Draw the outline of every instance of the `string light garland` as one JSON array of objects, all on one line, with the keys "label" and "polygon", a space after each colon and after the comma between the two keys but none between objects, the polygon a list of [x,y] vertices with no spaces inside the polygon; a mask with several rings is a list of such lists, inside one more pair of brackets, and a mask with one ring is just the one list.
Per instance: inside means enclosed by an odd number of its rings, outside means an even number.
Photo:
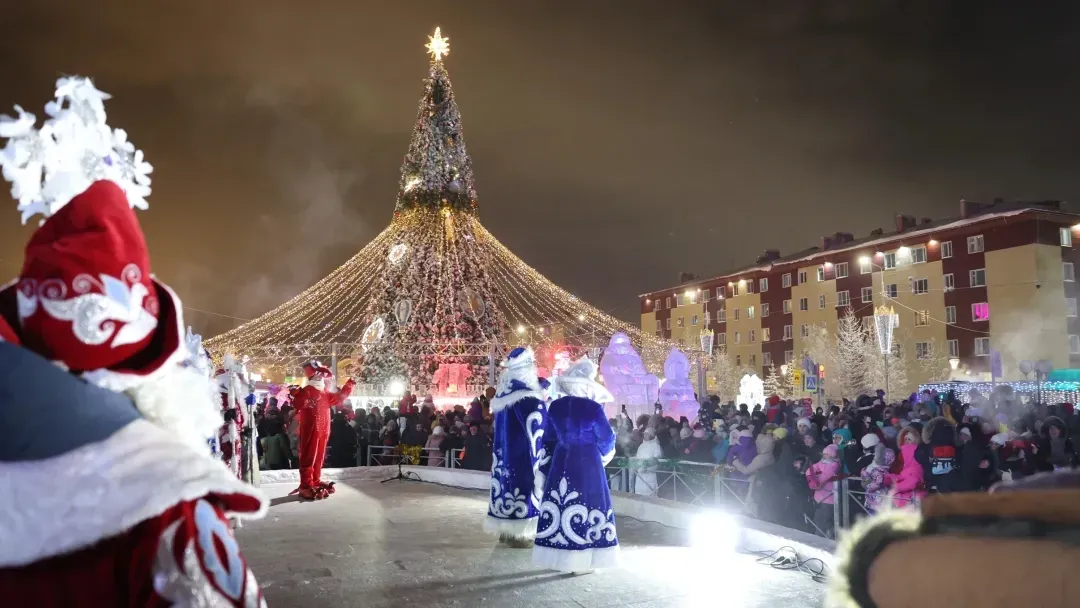
[{"label": "string light garland", "polygon": [[[1012,382],[959,382],[924,384],[918,387],[919,392],[926,390],[931,390],[943,395],[951,390],[955,392],[956,396],[962,403],[966,404],[970,402],[969,391],[973,388],[985,397],[989,397],[995,387],[1009,386],[1018,394],[1022,395],[1034,400],[1040,389],[1040,382],[1027,380]],[[1080,403],[1080,382],[1072,381],[1045,381],[1041,383],[1042,401],[1050,404],[1061,403]]]},{"label": "string light garland", "polygon": [[259,317],[208,341],[206,346],[216,358],[228,353],[249,356],[255,364],[287,375],[297,364],[312,357],[348,359],[362,363],[354,371],[365,382],[388,381],[391,376],[417,383],[427,382],[435,364],[443,360],[485,365],[491,355],[501,358],[515,344],[528,343],[538,349],[565,350],[577,356],[590,351],[594,357],[616,331],[627,334],[649,368],[658,371],[675,343],[647,333],[592,306],[559,287],[515,255],[480,224],[471,160],[465,148],[456,102],[442,58],[449,53],[448,41],[437,28],[426,47],[432,58],[409,149],[403,161],[395,211],[389,226],[344,264],[301,294]]}]

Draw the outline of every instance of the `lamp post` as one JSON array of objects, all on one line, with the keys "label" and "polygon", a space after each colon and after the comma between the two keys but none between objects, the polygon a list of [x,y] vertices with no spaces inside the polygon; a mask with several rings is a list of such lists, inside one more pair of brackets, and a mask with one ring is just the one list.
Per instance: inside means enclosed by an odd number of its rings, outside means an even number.
[{"label": "lamp post", "polygon": [[1041,392],[1042,388],[1042,384],[1053,370],[1053,366],[1050,361],[1044,359],[1037,361],[1034,365],[1034,369],[1037,381],[1037,403],[1041,404],[1043,400]]},{"label": "lamp post", "polygon": [[875,326],[875,332],[880,351],[884,358],[885,389],[886,400],[889,394],[889,381],[888,364],[893,342],[893,332],[895,325],[895,313],[892,307],[882,305],[876,308],[874,316]]}]

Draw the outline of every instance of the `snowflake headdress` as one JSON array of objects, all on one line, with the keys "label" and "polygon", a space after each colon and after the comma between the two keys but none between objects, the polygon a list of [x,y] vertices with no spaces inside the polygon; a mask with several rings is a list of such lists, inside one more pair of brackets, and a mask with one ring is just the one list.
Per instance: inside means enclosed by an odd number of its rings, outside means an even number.
[{"label": "snowflake headdress", "polygon": [[136,149],[123,129],[112,129],[106,122],[104,103],[110,96],[97,88],[87,77],[64,77],[57,80],[54,100],[47,103],[44,110],[48,117],[39,129],[36,116],[15,105],[18,117],[0,116],[0,138],[8,139],[0,154],[0,164],[4,178],[12,184],[11,195],[17,200],[23,223],[36,214],[49,218],[75,197],[85,191],[96,181],[109,180],[120,186],[132,208],[145,209],[149,206],[145,199],[150,193],[152,166],[144,160],[142,151]]}]

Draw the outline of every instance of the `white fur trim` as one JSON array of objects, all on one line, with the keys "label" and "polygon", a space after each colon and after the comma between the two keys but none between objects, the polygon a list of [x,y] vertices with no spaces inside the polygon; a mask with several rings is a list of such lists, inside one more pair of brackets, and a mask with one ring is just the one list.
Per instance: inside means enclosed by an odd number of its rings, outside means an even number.
[{"label": "white fur trim", "polygon": [[578,550],[568,550],[536,545],[533,550],[533,563],[535,567],[550,569],[565,572],[583,572],[599,568],[607,568],[618,567],[621,563],[619,546]]},{"label": "white fur trim", "polygon": [[545,400],[545,395],[542,389],[535,390],[521,390],[510,393],[501,397],[494,397],[490,402],[490,409],[492,414],[495,414],[509,406],[513,405],[524,399],[532,397],[537,399],[542,402]]},{"label": "white fur trim", "polygon": [[494,534],[505,534],[524,539],[534,539],[536,535],[538,517],[534,517],[527,519],[507,519],[495,518],[488,514],[485,518],[483,527],[486,532]]},{"label": "white fur trim", "polygon": [[602,455],[602,465],[607,466],[613,459],[615,455],[616,451],[616,447],[613,447],[609,452]]},{"label": "white fur trim", "polygon": [[258,501],[259,507],[256,512],[226,513],[234,517],[257,518],[265,514],[269,503],[260,491],[238,480],[222,463],[208,454],[205,443],[201,452],[197,452],[172,434],[145,420],[135,420],[104,440],[49,459],[28,462],[0,463],[0,568],[18,567],[43,559],[76,551],[122,533],[180,503],[204,497],[210,494],[247,496]]},{"label": "white fur trim", "polygon": [[316,376],[312,378],[307,380],[306,386],[311,386],[321,391],[325,390],[325,379],[319,376]]},{"label": "white fur trim", "polygon": [[918,511],[903,509],[889,509],[869,518],[857,522],[849,531],[841,533],[837,543],[835,573],[829,577],[829,587],[826,604],[831,608],[860,608],[859,604],[851,597],[851,583],[849,579],[852,566],[852,552],[860,541],[874,528],[886,527],[903,532],[915,532],[923,522],[921,515]]},{"label": "white fur trim", "polygon": [[132,400],[138,410],[146,420],[171,433],[197,451],[205,451],[208,437],[217,436],[223,421],[220,394],[213,391],[213,382],[195,369],[176,366],[154,380],[146,382],[125,392]]},{"label": "white fur trim", "polygon": [[605,387],[594,380],[588,378],[560,376],[553,379],[552,386],[558,394],[589,399],[601,403],[607,403],[615,401],[614,397]]}]

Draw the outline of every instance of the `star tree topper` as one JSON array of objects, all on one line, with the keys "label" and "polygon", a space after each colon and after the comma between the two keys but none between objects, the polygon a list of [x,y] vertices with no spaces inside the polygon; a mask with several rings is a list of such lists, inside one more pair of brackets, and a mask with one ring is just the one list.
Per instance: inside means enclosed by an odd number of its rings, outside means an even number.
[{"label": "star tree topper", "polygon": [[433,35],[428,37],[429,41],[425,46],[428,52],[434,61],[441,61],[442,57],[449,54],[449,38],[445,38],[441,35],[441,31],[440,27],[436,27]]}]

